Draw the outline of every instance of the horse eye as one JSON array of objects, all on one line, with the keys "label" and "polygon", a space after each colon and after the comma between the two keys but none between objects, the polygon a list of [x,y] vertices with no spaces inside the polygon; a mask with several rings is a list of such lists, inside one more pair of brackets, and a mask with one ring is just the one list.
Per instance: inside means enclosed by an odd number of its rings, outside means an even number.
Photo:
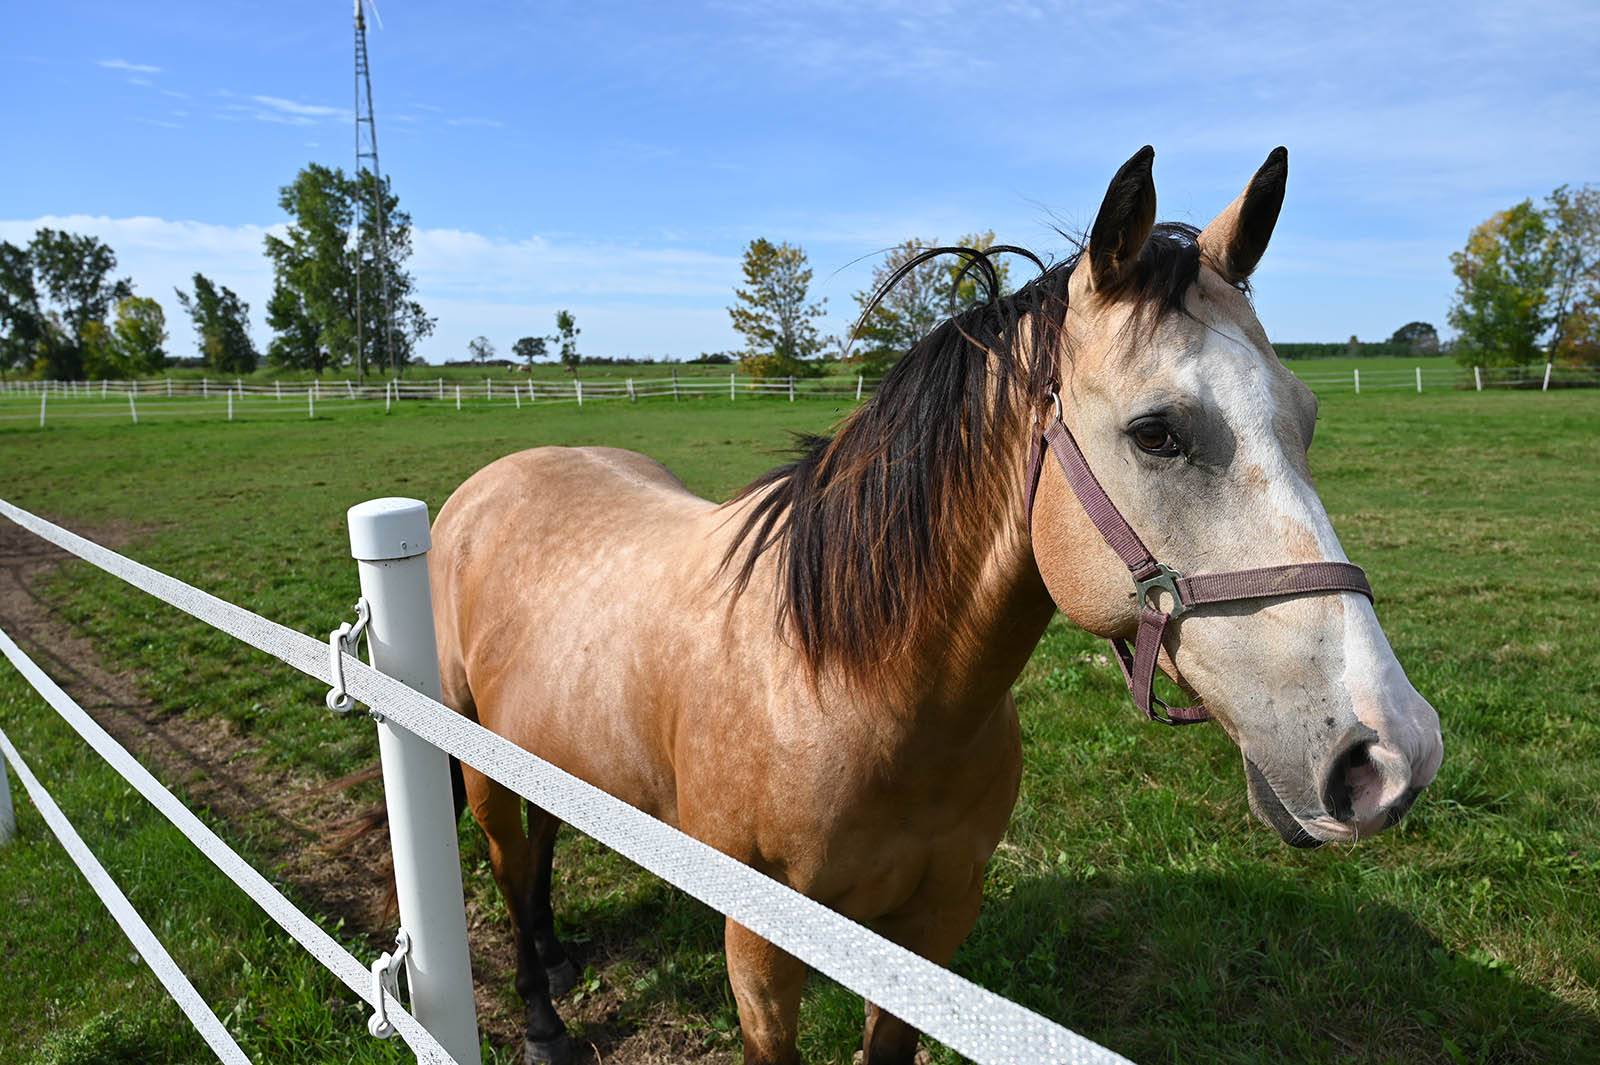
[{"label": "horse eye", "polygon": [[1148,453],[1161,456],[1174,456],[1180,453],[1178,445],[1167,426],[1159,421],[1145,421],[1136,424],[1130,430],[1130,434],[1137,445]]}]

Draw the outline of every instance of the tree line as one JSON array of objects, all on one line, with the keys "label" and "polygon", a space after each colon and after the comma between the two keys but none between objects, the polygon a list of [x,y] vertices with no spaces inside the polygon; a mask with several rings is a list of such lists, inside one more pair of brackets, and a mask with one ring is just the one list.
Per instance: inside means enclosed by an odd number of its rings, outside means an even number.
[{"label": "tree line", "polygon": [[[436,322],[413,297],[414,281],[403,265],[411,253],[411,221],[386,179],[380,184],[367,169],[354,175],[312,163],[280,190],[279,204],[292,220],[282,236],[267,235],[264,250],[273,266],[274,282],[265,315],[273,334],[263,357],[251,338],[248,303],[226,286],[196,271],[189,291],[175,290],[177,302],[193,323],[199,362],[224,374],[252,373],[262,361],[277,368],[321,371],[352,365],[364,373],[368,367],[398,374],[415,359],[416,343],[432,333]],[[25,246],[0,241],[0,373],[16,371],[54,379],[129,377],[158,371],[168,364],[166,317],[157,300],[134,295],[131,278],[115,278],[116,252],[95,237],[41,228]],[[385,322],[384,295],[388,295],[393,317]],[[359,210],[362,205],[378,206],[380,196],[383,210]]]}]

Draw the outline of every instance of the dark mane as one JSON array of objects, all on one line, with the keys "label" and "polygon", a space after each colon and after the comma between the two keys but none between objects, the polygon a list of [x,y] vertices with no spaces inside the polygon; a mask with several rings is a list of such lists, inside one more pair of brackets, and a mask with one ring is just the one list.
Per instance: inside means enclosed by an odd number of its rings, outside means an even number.
[{"label": "dark mane", "polygon": [[[996,432],[1020,417],[1032,418],[1056,383],[1054,357],[1033,358],[1018,349],[1021,322],[1032,322],[1032,344],[1050,353],[1061,349],[1071,275],[1083,255],[1081,249],[1042,272],[1021,289],[945,319],[895,363],[869,401],[843,421],[833,436],[799,436],[793,460],[768,472],[741,490],[734,502],[758,496],[722,561],[734,569],[733,593],[743,592],[764,552],[778,550],[778,626],[787,627],[814,671],[826,661],[862,678],[900,646],[919,611],[957,576],[965,547],[956,536],[984,501],[984,476],[994,476]],[[1181,305],[1199,270],[1198,231],[1190,225],[1158,224],[1119,296],[1136,302],[1135,327],[1145,330]],[[964,255],[992,279],[986,252],[971,249],[936,249]]]}]

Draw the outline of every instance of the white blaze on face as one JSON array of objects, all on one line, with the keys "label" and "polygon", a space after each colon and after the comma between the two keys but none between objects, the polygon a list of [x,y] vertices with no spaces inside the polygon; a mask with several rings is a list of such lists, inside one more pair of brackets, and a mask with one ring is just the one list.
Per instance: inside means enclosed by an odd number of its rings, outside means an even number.
[{"label": "white blaze on face", "polygon": [[[1289,388],[1300,386],[1274,379],[1283,372],[1273,355],[1251,340],[1230,315],[1215,315],[1207,325],[1203,347],[1180,359],[1173,373],[1174,384],[1224,419],[1236,440],[1230,466],[1236,484],[1250,486],[1249,512],[1270,514],[1270,529],[1247,529],[1206,555],[1211,572],[1311,561],[1348,561],[1318,496],[1303,470],[1304,438],[1286,428],[1300,425]],[[1368,761],[1345,773],[1354,817],[1346,825],[1326,815],[1309,820],[1295,811],[1316,837],[1330,839],[1366,836],[1386,827],[1386,811],[1432,781],[1443,755],[1437,714],[1409,682],[1378,623],[1372,604],[1358,593],[1317,596],[1327,609],[1298,612],[1311,624],[1327,631],[1303,633],[1302,648],[1318,647],[1325,677],[1336,686],[1327,703],[1376,733],[1378,740],[1367,748]],[[1293,639],[1277,642],[1292,654]]]}]

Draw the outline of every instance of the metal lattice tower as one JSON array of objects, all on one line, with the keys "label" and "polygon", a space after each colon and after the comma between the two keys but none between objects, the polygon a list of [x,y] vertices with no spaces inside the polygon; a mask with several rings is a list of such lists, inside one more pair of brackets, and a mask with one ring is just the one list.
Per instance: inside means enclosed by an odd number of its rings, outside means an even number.
[{"label": "metal lattice tower", "polygon": [[[389,288],[389,258],[384,188],[379,161],[366,40],[366,28],[362,10],[362,0],[354,0],[355,52],[355,166],[358,189],[355,214],[357,253],[355,316],[358,380],[364,382],[365,354],[363,343],[362,265],[366,260],[365,222],[370,218],[375,220],[376,247],[375,254],[381,294],[385,350],[388,372],[398,377],[400,372],[393,334],[393,312]],[[359,193],[360,175],[365,165],[373,175],[371,205]]]}]

